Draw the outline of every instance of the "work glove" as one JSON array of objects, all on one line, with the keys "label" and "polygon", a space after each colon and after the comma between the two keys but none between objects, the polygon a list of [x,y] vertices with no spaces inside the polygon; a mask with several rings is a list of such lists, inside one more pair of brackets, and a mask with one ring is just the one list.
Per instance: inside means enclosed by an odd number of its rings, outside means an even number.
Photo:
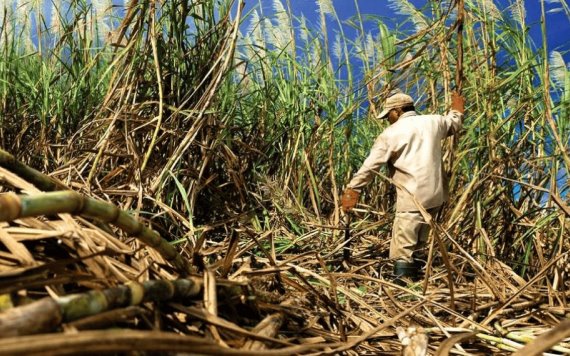
[{"label": "work glove", "polygon": [[461,95],[461,94],[455,91],[451,93],[451,109],[459,112],[463,114],[464,112],[464,106],[465,100]]},{"label": "work glove", "polygon": [[355,207],[359,197],[359,192],[351,188],[346,188],[343,193],[343,194],[341,198],[341,203],[343,212],[347,213]]}]

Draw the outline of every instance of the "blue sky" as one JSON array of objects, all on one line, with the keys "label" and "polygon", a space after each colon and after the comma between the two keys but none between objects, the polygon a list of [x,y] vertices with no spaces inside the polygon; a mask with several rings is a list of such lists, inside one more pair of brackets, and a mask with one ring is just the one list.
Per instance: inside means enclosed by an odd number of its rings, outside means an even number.
[{"label": "blue sky", "polygon": [[[564,51],[570,50],[570,21],[564,12],[558,12],[556,13],[547,13],[547,36],[549,51],[557,49]],[[362,14],[368,14],[382,17],[388,25],[397,23],[399,17],[389,5],[389,1],[385,0],[358,0],[358,6]],[[540,20],[541,15],[540,0],[525,0],[526,12],[526,23],[531,29],[531,35],[536,44],[540,45],[541,41]],[[308,22],[313,24],[314,28],[318,28],[318,18],[316,0],[290,0],[294,15],[298,16],[302,14],[307,18]],[[343,22],[349,19],[356,14],[356,8],[354,0],[331,0],[339,17]],[[272,13],[272,8],[273,0],[248,0],[246,3],[246,11],[261,4],[266,15]],[[495,4],[502,10],[514,1],[511,0],[494,0]],[[427,0],[409,0],[415,5],[420,7],[426,4]],[[547,11],[561,6],[559,5],[550,3],[546,0],[545,5]],[[566,62],[570,62],[570,52],[564,55]],[[351,28],[345,27],[348,36],[351,37]]]},{"label": "blue sky", "polygon": [[[546,22],[547,26],[546,30],[547,34],[548,51],[559,50],[563,55],[566,63],[570,63],[570,20],[564,12],[551,12],[555,8],[560,6],[553,1],[545,0],[545,8],[547,12]],[[361,15],[371,15],[380,17],[390,28],[397,26],[401,17],[389,5],[389,0],[357,0]],[[542,47],[541,16],[541,0],[525,0],[526,14],[525,21],[530,30],[531,36],[537,48]],[[320,28],[320,22],[316,0],[290,0],[293,13],[297,17],[303,14],[306,18],[310,28],[315,29]],[[355,0],[331,0],[340,19],[344,23],[356,14]],[[246,13],[250,10],[261,6],[264,16],[270,16],[273,12],[273,0],[246,0]],[[501,11],[514,2],[514,0],[493,0]],[[356,32],[350,26],[345,25],[344,30],[348,38],[354,37]],[[365,31],[371,31],[376,34],[378,30],[370,20],[365,26]],[[329,32],[337,31],[335,21],[327,17],[327,24],[330,24]],[[417,7],[422,7],[426,4],[427,0],[409,0]],[[561,170],[557,176],[562,187],[566,179],[565,173]],[[285,5],[287,0],[280,0]],[[510,14],[506,10],[502,14]],[[250,21],[246,20],[246,28]],[[567,190],[562,196],[568,195]],[[330,33],[328,38],[332,38]]]}]

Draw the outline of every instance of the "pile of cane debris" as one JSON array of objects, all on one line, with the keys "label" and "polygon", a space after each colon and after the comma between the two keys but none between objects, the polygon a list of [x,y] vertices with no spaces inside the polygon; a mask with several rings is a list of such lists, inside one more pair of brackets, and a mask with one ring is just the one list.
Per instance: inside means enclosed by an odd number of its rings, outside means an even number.
[{"label": "pile of cane debris", "polygon": [[[386,278],[389,262],[371,253],[370,246],[380,246],[379,255],[388,243],[365,235],[355,247],[350,261],[343,261],[338,248],[341,237],[317,229],[311,233],[328,240],[334,249],[308,242],[295,254],[276,254],[269,241],[271,233],[258,233],[246,227],[238,228],[222,243],[204,241],[200,249],[184,246],[178,250],[182,258],[201,268],[191,267],[187,270],[169,261],[168,254],[155,249],[100,220],[64,213],[52,206],[45,214],[24,198],[44,194],[34,185],[7,169],[0,168],[3,191],[20,193],[20,213],[1,213],[12,218],[0,223],[0,354],[20,354],[143,351],[175,352],[198,354],[286,355],[295,354],[365,355],[392,354],[421,355],[427,352],[439,355],[508,353],[519,350],[519,354],[570,354],[568,289],[559,260],[547,262],[541,272],[525,281],[500,261],[487,261],[485,265],[463,255],[449,254],[452,270],[450,279],[446,269],[435,264],[428,280],[403,287],[396,285]],[[83,203],[70,211],[87,211]]]}]

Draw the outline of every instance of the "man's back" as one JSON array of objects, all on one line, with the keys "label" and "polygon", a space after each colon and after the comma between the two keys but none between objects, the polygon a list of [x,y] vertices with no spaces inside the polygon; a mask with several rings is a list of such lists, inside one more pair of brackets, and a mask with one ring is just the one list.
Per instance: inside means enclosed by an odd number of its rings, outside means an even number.
[{"label": "man's back", "polygon": [[442,166],[441,140],[447,136],[451,123],[451,119],[440,115],[418,115],[414,112],[409,112],[402,115],[398,121],[384,131],[388,143],[391,148],[392,155],[388,163],[395,168],[393,177],[394,181],[406,189],[401,189],[397,186],[398,194],[397,211],[415,211],[419,210],[410,194],[416,197],[417,201],[426,209],[439,206],[446,200],[448,195],[446,178]]},{"label": "man's back", "polygon": [[[356,173],[348,187],[358,188],[364,185],[371,179],[372,171],[378,168],[380,164],[387,163],[395,169],[393,178],[397,186],[398,197],[396,211],[415,211],[420,210],[411,196],[415,196],[418,202],[426,209],[441,205],[447,198],[447,186],[442,167],[441,148],[441,140],[448,135],[458,131],[461,126],[462,113],[452,110],[448,115],[417,115],[414,111],[406,112],[392,125],[385,130],[377,139],[368,157],[360,171]],[[400,189],[397,185],[402,185],[406,189]]]}]

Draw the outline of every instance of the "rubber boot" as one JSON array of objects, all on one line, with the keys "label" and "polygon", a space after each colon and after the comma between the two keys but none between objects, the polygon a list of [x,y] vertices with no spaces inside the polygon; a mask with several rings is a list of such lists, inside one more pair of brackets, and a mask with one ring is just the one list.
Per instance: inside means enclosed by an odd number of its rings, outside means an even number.
[{"label": "rubber boot", "polygon": [[412,280],[416,280],[419,276],[419,269],[418,265],[414,262],[410,262],[398,260],[394,262],[393,273],[395,278],[394,281],[397,284],[402,286],[406,284],[403,278],[408,278]]},{"label": "rubber boot", "polygon": [[422,273],[420,272],[425,268],[427,263],[426,260],[422,259],[415,259],[414,262],[415,266],[417,267],[418,273]]},{"label": "rubber boot", "polygon": [[427,251],[423,250],[417,250],[419,251],[415,251],[412,255],[413,260],[414,258],[414,262],[418,268],[420,270],[424,269],[427,263],[428,256],[427,255]]}]

